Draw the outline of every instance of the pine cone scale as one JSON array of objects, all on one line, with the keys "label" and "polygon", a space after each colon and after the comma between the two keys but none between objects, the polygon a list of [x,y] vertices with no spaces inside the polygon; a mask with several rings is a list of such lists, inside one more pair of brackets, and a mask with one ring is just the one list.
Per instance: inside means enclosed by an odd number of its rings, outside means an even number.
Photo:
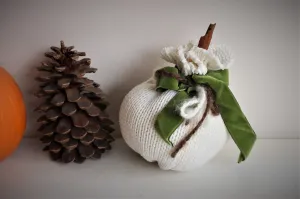
[{"label": "pine cone scale", "polygon": [[56,106],[61,106],[65,101],[65,95],[64,94],[60,92],[61,93],[56,94],[51,100],[51,103]]},{"label": "pine cone scale", "polygon": [[73,103],[68,102],[66,103],[62,106],[62,113],[67,116],[70,116],[76,113],[77,109],[76,105]]},{"label": "pine cone scale", "polygon": [[65,117],[60,119],[56,128],[56,132],[60,134],[66,134],[70,132],[72,127],[72,123],[71,123],[70,119],[69,119]]},{"label": "pine cone scale", "polygon": [[69,102],[77,102],[81,97],[79,90],[76,88],[68,88],[70,89],[66,89],[66,92],[67,98]]}]

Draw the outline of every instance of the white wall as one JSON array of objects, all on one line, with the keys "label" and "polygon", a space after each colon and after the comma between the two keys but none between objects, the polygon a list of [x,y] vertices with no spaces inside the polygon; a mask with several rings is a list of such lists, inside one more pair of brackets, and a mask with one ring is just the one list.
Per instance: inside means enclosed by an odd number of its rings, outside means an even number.
[{"label": "white wall", "polygon": [[260,138],[294,138],[299,137],[299,127],[297,123],[299,119],[299,65],[298,61],[299,51],[297,40],[299,35],[299,24],[297,0],[291,0],[279,1],[275,0],[239,1],[235,0],[203,1],[199,0],[171,1],[162,0],[158,1],[109,0],[105,1],[73,0],[50,1],[32,0],[1,0],[0,5],[0,65],[4,66],[15,78],[23,91],[28,111],[28,122],[27,135],[35,135],[37,114],[31,112],[38,101],[32,95],[38,84],[33,80],[36,75],[35,67],[44,59],[43,54],[51,45],[58,45],[62,38],[67,45],[74,45],[80,51],[85,51],[92,60],[92,65],[99,69],[97,73],[89,76],[101,84],[102,88],[108,95],[111,105],[109,112],[116,122],[120,103],[125,94],[133,87],[147,78],[152,74],[152,69],[164,63],[160,58],[160,49],[165,46],[185,44],[188,40],[198,38],[204,34],[209,23],[217,23],[212,43],[228,44],[234,52],[236,61],[231,71],[231,88],[256,132]]}]

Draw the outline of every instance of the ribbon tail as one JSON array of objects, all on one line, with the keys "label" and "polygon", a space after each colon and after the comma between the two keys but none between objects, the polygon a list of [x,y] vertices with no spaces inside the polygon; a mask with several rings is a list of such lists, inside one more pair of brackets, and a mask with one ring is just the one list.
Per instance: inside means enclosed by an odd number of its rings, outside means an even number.
[{"label": "ribbon tail", "polygon": [[193,80],[198,83],[207,84],[216,92],[216,102],[219,107],[220,113],[226,127],[229,133],[241,152],[239,157],[238,162],[239,163],[245,160],[249,155],[256,140],[256,135],[254,131],[248,121],[241,109],[237,101],[228,86],[224,82],[217,79],[211,76],[202,76],[194,75]]},{"label": "ribbon tail", "polygon": [[255,133],[241,109],[237,101],[228,86],[224,86],[222,94],[217,101],[217,103],[220,109],[221,116],[226,126],[228,131],[241,152],[239,157],[238,162],[239,163],[245,160],[249,155],[255,143],[256,139],[256,135]]},{"label": "ribbon tail", "polygon": [[164,108],[157,116],[156,120],[155,121],[155,129],[165,142],[173,146],[173,145],[170,140],[170,138],[173,133],[180,125],[184,120],[179,114],[177,111],[177,106],[185,100],[189,98],[189,94],[184,91],[180,91],[174,96]]}]

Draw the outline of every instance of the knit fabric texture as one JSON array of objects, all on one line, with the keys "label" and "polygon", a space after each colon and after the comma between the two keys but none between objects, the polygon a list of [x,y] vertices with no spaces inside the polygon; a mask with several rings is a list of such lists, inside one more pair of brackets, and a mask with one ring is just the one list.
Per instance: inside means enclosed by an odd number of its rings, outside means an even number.
[{"label": "knit fabric texture", "polygon": [[[157,162],[161,169],[166,170],[187,171],[197,168],[211,160],[224,146],[229,137],[229,135],[222,119],[220,115],[214,116],[210,113],[209,113],[201,126],[192,137],[178,153],[173,159],[171,155],[173,147],[165,142],[156,131],[154,125],[156,117],[171,99],[176,95],[175,91],[168,91],[160,93],[155,90],[156,82],[154,78],[150,78],[150,79],[133,88],[124,98],[120,108],[119,117],[121,132],[125,141],[133,150],[141,155],[145,159],[150,162]],[[197,124],[204,113],[206,102],[205,98],[205,105],[200,108],[199,114],[198,114],[190,120],[188,124],[184,122],[180,125],[172,135],[170,139],[174,146],[180,142]]]}]

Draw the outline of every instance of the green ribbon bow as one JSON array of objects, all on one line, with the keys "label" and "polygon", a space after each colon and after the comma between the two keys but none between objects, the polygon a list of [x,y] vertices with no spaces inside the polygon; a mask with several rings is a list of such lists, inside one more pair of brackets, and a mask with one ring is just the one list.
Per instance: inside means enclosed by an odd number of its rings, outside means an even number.
[{"label": "green ribbon bow", "polygon": [[[243,161],[248,157],[253,146],[256,140],[256,135],[255,133],[241,109],[237,101],[228,86],[229,85],[228,70],[208,71],[206,75],[193,75],[185,77],[181,75],[176,67],[165,67],[156,72],[157,85],[156,90],[160,92],[163,92],[167,90],[172,90],[177,91],[177,93],[157,116],[155,123],[155,128],[164,141],[171,145],[173,145],[169,140],[171,136],[184,120],[176,110],[178,105],[185,100],[191,97],[195,86],[203,84],[210,86],[216,92],[216,104],[218,105],[221,116],[227,129],[240,151],[238,162],[239,163]],[[178,80],[186,80],[186,83]]]}]

